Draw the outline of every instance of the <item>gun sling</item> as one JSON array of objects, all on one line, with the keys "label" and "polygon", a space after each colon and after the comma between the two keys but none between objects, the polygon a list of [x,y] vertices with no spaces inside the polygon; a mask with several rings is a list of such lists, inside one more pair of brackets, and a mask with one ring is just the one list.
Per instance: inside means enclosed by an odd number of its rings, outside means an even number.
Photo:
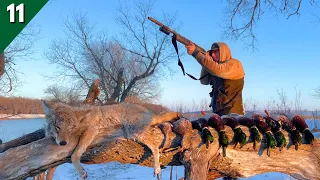
[{"label": "gun sling", "polygon": [[200,80],[207,76],[208,75],[210,74],[208,73],[204,75],[198,79],[196,78],[192,75],[186,72],[185,71],[182,63],[180,59],[180,57],[178,51],[176,36],[177,35],[173,34],[172,39],[172,43],[174,47],[178,57],[178,65],[180,66],[184,76],[186,73],[189,77],[195,80]]}]

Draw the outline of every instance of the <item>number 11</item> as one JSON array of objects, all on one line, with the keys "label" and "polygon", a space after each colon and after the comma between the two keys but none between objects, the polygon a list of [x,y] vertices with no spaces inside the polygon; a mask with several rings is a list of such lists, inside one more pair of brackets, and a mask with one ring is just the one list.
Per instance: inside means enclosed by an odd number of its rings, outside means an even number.
[{"label": "number 11", "polygon": [[19,12],[19,21],[20,23],[24,23],[24,11],[25,7],[23,3],[21,4],[16,7],[15,8],[15,4],[12,4],[7,7],[7,11],[11,12],[10,13],[10,21],[11,23],[15,23],[15,11]]}]

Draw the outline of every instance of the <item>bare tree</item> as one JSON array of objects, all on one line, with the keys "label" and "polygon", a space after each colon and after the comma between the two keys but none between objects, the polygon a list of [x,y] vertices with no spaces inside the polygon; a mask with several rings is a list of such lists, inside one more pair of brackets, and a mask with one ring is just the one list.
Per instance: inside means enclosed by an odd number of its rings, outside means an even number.
[{"label": "bare tree", "polygon": [[314,126],[313,130],[319,130],[318,127],[319,129],[318,124],[319,120],[318,117],[319,119],[318,114],[319,111],[316,109],[313,111],[312,112],[312,118],[314,125]]},{"label": "bare tree", "polygon": [[279,98],[279,104],[276,104],[277,109],[276,109],[278,114],[289,114],[291,112],[291,108],[292,104],[293,103],[289,102],[287,94],[282,90],[284,89],[279,90],[278,88],[277,91]]},{"label": "bare tree", "polygon": [[[225,11],[226,16],[223,22],[226,23],[221,26],[224,28],[223,33],[225,38],[229,38],[237,40],[241,40],[248,43],[246,45],[253,50],[256,49],[257,38],[255,32],[255,27],[262,16],[266,14],[272,14],[276,16],[280,14],[284,15],[288,19],[293,16],[300,16],[300,11],[302,4],[302,0],[285,0],[281,1],[271,0],[264,0],[266,1],[256,0],[249,1],[243,0],[227,0],[227,5]],[[310,0],[309,5],[318,8],[318,0]],[[314,15],[318,21],[319,19],[318,15]],[[304,4],[305,7],[309,4]]]},{"label": "bare tree", "polygon": [[1,55],[0,58],[0,92],[5,93],[11,92],[13,90],[18,86],[20,81],[19,80],[18,76],[19,72],[16,66],[16,62],[19,60],[27,60],[32,59],[31,55],[34,53],[32,49],[34,42],[38,39],[38,35],[40,31],[39,27],[32,25],[28,25],[14,40],[5,50]]},{"label": "bare tree", "polygon": [[295,112],[299,114],[302,114],[302,106],[301,97],[301,93],[299,89],[298,90],[296,85],[295,89],[295,93],[296,91],[295,96],[295,104],[294,102],[295,108]]},{"label": "bare tree", "polygon": [[0,114],[14,115],[19,114],[41,114],[43,113],[40,101],[37,99],[32,99],[20,97],[6,97],[0,96]]},{"label": "bare tree", "polygon": [[258,102],[255,100],[251,98],[249,98],[245,100],[244,105],[245,106],[245,110],[249,112],[256,112],[258,109]]},{"label": "bare tree", "polygon": [[72,82],[72,84],[81,87],[89,88],[89,81],[93,81],[93,79],[100,79],[101,96],[99,97],[103,103],[118,102],[123,102],[129,95],[136,96],[142,99],[151,99],[160,96],[159,79],[171,71],[169,64],[170,60],[173,55],[172,47],[168,48],[169,44],[168,38],[160,33],[153,24],[147,21],[147,15],[150,15],[152,7],[151,3],[140,2],[136,4],[136,11],[134,15],[128,15],[130,9],[123,9],[123,6],[119,9],[117,19],[123,30],[123,39],[108,41],[106,32],[98,32],[92,24],[88,20],[85,14],[81,13],[75,13],[72,18],[65,21],[66,33],[67,37],[53,41],[49,50],[46,54],[48,59],[53,63],[57,65],[61,70],[55,78],[62,78],[67,81]]},{"label": "bare tree", "polygon": [[75,104],[79,102],[81,102],[81,90],[75,88],[65,87],[57,85],[51,85],[47,87],[44,92],[49,100],[70,104]]},{"label": "bare tree", "polygon": [[201,111],[201,106],[200,108],[199,106],[193,98],[192,100],[192,104],[190,108],[191,113],[192,112],[199,111],[199,107],[200,109]]},{"label": "bare tree", "polygon": [[[121,32],[122,38],[118,40],[122,46],[122,48],[134,55],[136,55],[138,60],[134,62],[139,64],[140,69],[140,73],[135,74],[133,78],[129,82],[123,92],[123,96],[121,99],[125,98],[132,88],[139,80],[152,78],[152,81],[156,82],[160,78],[173,71],[170,67],[171,61],[175,54],[169,40],[167,36],[163,36],[163,34],[159,31],[157,26],[149,22],[148,17],[152,14],[152,10],[154,5],[154,1],[136,1],[135,4],[136,8],[133,10],[126,3],[126,1],[120,1],[118,12],[116,17],[116,21],[120,26],[123,31]],[[174,16],[170,16],[164,15],[164,19],[163,21],[171,27],[173,26],[175,20]]]},{"label": "bare tree", "polygon": [[4,74],[5,68],[4,61],[5,63],[4,57],[4,53],[3,51],[0,55],[0,77]]},{"label": "bare tree", "polygon": [[187,112],[189,111],[187,107],[184,102],[178,101],[174,103],[170,109],[174,111],[178,112],[182,114]]},{"label": "bare tree", "polygon": [[211,109],[209,106],[210,104],[207,98],[203,98],[200,102],[200,110],[207,111]]},{"label": "bare tree", "polygon": [[313,22],[317,23],[320,23],[320,16],[317,15],[313,13],[311,14],[317,19]]},{"label": "bare tree", "polygon": [[276,109],[275,106],[276,103],[275,100],[269,99],[267,102],[267,103],[264,109],[269,110],[267,111],[273,112],[271,111]]},{"label": "bare tree", "polygon": [[318,87],[314,89],[314,93],[312,95],[316,98],[320,99],[320,84]]}]

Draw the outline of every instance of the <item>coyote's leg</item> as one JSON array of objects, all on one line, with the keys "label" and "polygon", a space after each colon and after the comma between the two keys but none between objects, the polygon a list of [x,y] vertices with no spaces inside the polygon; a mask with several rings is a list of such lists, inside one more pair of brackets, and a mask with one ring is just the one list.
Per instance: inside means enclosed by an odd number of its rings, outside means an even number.
[{"label": "coyote's leg", "polygon": [[71,157],[72,162],[74,165],[79,175],[80,175],[81,179],[86,179],[87,177],[87,173],[83,167],[82,167],[80,163],[80,159],[82,155],[86,150],[88,147],[92,142],[96,136],[96,135],[93,131],[87,132],[89,131],[85,131],[81,136],[79,140],[79,142],[73,153]]},{"label": "coyote's leg", "polygon": [[160,124],[166,122],[170,122],[168,121],[172,122],[174,121],[179,120],[180,116],[181,115],[177,112],[164,112],[166,113],[155,114],[153,115],[152,120],[152,125],[156,124]]},{"label": "coyote's leg", "polygon": [[33,180],[44,180],[45,175],[45,171],[41,173],[36,175],[36,176],[33,177]]},{"label": "coyote's leg", "polygon": [[158,177],[156,178],[159,180],[162,178],[161,175],[161,169],[159,159],[160,159],[159,148],[151,148],[149,147],[151,150],[154,157],[154,175]]},{"label": "coyote's leg", "polygon": [[152,141],[151,142],[149,138],[145,139],[144,138],[143,134],[142,136],[136,134],[135,136],[137,140],[144,144],[151,150],[154,160],[154,175],[157,176],[158,180],[161,179],[161,170],[160,163],[159,158],[160,160],[160,154],[159,150],[160,142],[158,145],[156,142]]},{"label": "coyote's leg", "polygon": [[33,177],[33,180],[52,180],[53,178],[53,177],[56,167],[51,168],[47,169],[47,171],[45,171]]},{"label": "coyote's leg", "polygon": [[56,171],[57,165],[56,167],[50,168],[47,170],[46,179],[47,180],[52,180],[54,175],[55,169]]}]

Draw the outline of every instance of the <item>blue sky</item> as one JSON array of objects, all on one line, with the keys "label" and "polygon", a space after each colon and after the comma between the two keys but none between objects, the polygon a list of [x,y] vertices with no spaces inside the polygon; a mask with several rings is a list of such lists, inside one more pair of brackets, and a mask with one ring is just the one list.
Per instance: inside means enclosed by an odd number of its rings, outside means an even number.
[{"label": "blue sky", "polygon": [[[312,110],[320,107],[320,100],[310,95],[316,87],[320,85],[319,77],[320,60],[319,49],[320,35],[320,23],[312,23],[315,19],[311,12],[317,12],[309,7],[307,3],[303,4],[300,17],[294,16],[289,19],[280,15],[276,16],[265,13],[257,25],[256,32],[259,43],[257,52],[253,52],[245,48],[244,43],[240,41],[224,40],[220,37],[222,29],[218,27],[222,22],[223,17],[224,1],[205,0],[201,1],[186,1],[178,0],[174,1],[164,0],[157,0],[155,8],[155,16],[160,16],[162,12],[177,14],[177,21],[182,23],[179,32],[207,50],[214,41],[224,41],[230,46],[233,56],[242,62],[245,70],[245,85],[243,93],[244,100],[252,99],[260,103],[262,107],[268,100],[278,100],[277,89],[283,89],[292,102],[295,98],[295,86],[300,90],[303,108]],[[35,45],[36,52],[34,55],[37,60],[19,61],[18,65],[22,74],[23,86],[13,95],[35,98],[44,98],[44,89],[52,83],[45,79],[41,74],[51,74],[56,71],[55,66],[48,63],[43,54],[45,50],[49,45],[52,39],[63,36],[62,19],[70,15],[75,10],[81,10],[87,12],[88,17],[100,27],[106,29],[111,37],[117,35],[119,27],[114,21],[114,16],[118,4],[118,0],[98,0],[92,1],[86,0],[69,1],[53,0],[44,7],[31,22],[41,27],[41,38]],[[205,98],[209,101],[210,86],[201,85],[199,81],[195,81],[184,75],[176,64],[177,59],[173,59],[173,67],[177,72],[171,77],[161,81],[162,95],[160,103],[170,106],[176,102],[182,102],[189,106],[193,101],[199,101]],[[193,57],[186,55],[182,57],[186,71],[198,77],[201,67]],[[184,47],[179,50],[185,52]]]}]

